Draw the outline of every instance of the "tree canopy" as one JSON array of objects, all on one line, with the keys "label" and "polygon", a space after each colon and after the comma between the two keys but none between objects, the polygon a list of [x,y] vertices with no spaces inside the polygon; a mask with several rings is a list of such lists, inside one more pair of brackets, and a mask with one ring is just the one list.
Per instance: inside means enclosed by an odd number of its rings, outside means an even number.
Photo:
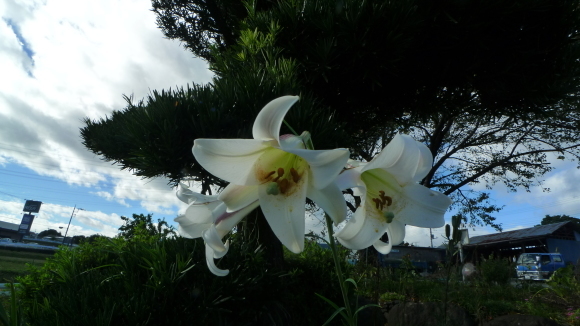
[{"label": "tree canopy", "polygon": [[260,108],[277,96],[294,94],[302,97],[286,118],[291,126],[311,132],[317,149],[349,147],[354,158],[370,159],[396,131],[406,131],[428,144],[437,162],[423,184],[456,196],[468,212],[479,212],[475,218],[493,224],[492,213],[498,208],[487,202],[490,198],[485,192],[466,196],[462,187],[484,181],[489,187],[500,180],[510,189],[526,189],[535,184],[533,179],[549,171],[546,153],[553,152],[577,159],[575,132],[579,125],[576,105],[579,92],[580,26],[579,1],[446,1],[412,0],[390,1],[327,0],[311,1],[248,1],[243,8],[237,1],[219,0],[165,1],[155,0],[152,6],[165,37],[179,39],[196,55],[207,60],[215,76],[210,84],[185,86],[172,90],[153,91],[145,100],[128,99],[125,108],[97,121],[86,119],[81,132],[84,144],[89,150],[143,177],[167,176],[173,185],[185,178],[200,182],[204,192],[225,184],[201,168],[190,152],[195,138],[250,138],[252,122]]},{"label": "tree canopy", "polygon": [[566,222],[570,221],[573,222],[575,231],[580,233],[580,219],[567,215],[563,214],[565,215],[545,215],[545,216],[542,220],[540,225],[547,225],[557,223]]}]

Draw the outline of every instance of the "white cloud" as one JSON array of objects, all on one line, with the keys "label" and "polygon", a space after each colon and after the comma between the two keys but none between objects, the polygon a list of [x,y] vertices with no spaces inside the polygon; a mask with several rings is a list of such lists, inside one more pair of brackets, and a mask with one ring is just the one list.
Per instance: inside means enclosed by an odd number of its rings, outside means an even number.
[{"label": "white cloud", "polygon": [[[32,1],[7,0],[0,3],[0,114],[0,165],[12,163],[27,167],[40,175],[53,177],[72,185],[100,187],[107,183],[114,183],[113,188],[95,192],[101,196],[122,203],[126,200],[136,200],[148,211],[175,215],[176,201],[174,193],[163,181],[143,182],[126,171],[121,171],[88,152],[81,143],[79,132],[83,118],[98,119],[126,106],[122,94],[133,95],[136,100],[145,97],[151,90],[172,88],[190,83],[208,83],[212,76],[203,60],[196,59],[177,42],[165,39],[155,23],[155,15],[150,9],[150,2],[142,0]],[[87,221],[88,225],[97,228],[98,224]]]}]

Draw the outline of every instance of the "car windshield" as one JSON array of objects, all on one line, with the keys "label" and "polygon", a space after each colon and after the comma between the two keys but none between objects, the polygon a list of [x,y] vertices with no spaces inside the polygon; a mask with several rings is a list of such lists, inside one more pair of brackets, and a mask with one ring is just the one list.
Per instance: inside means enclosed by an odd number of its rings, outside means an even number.
[{"label": "car windshield", "polygon": [[523,254],[519,256],[517,263],[520,264],[532,264],[536,262],[536,256],[538,255],[532,254]]}]

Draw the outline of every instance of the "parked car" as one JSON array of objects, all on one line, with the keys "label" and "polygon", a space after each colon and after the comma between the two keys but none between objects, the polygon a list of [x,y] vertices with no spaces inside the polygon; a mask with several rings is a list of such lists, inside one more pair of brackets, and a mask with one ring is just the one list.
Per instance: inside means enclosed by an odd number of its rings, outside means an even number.
[{"label": "parked car", "polygon": [[560,253],[522,253],[516,261],[516,270],[518,279],[527,280],[548,280],[554,272],[558,269],[566,266],[563,258]]}]

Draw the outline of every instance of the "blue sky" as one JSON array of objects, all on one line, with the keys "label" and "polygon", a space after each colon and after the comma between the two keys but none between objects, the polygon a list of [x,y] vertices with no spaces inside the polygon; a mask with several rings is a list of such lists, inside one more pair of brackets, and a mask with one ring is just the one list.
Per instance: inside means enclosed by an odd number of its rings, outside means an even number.
[{"label": "blue sky", "polygon": [[[165,39],[155,24],[155,16],[150,10],[150,0],[25,1],[5,0],[0,3],[0,155],[0,221],[19,223],[25,198],[44,202],[32,229],[36,231],[66,226],[74,207],[84,208],[75,215],[69,233],[73,235],[100,233],[114,237],[121,222],[120,216],[143,213],[171,221],[185,206],[176,199],[174,190],[162,179],[144,180],[101,160],[82,146],[79,132],[83,118],[98,119],[124,107],[123,95],[133,95],[136,100],[142,98],[152,91],[194,83],[208,83],[212,76],[204,62],[195,58],[177,42]],[[528,227],[539,223],[545,214],[567,214],[575,216],[580,214],[580,200],[578,189],[580,174],[574,163],[554,160],[555,170],[545,177],[545,184],[552,189],[552,193],[542,193],[540,189],[512,194],[508,193],[500,186],[495,187],[492,194],[497,204],[507,206],[496,216],[505,229]],[[408,227],[406,241],[419,245],[429,245],[429,230]],[[307,229],[318,230],[322,225],[314,218],[308,217]],[[487,228],[470,229],[471,235],[493,232]],[[437,238],[433,244],[441,243],[442,229],[432,231]]]}]

